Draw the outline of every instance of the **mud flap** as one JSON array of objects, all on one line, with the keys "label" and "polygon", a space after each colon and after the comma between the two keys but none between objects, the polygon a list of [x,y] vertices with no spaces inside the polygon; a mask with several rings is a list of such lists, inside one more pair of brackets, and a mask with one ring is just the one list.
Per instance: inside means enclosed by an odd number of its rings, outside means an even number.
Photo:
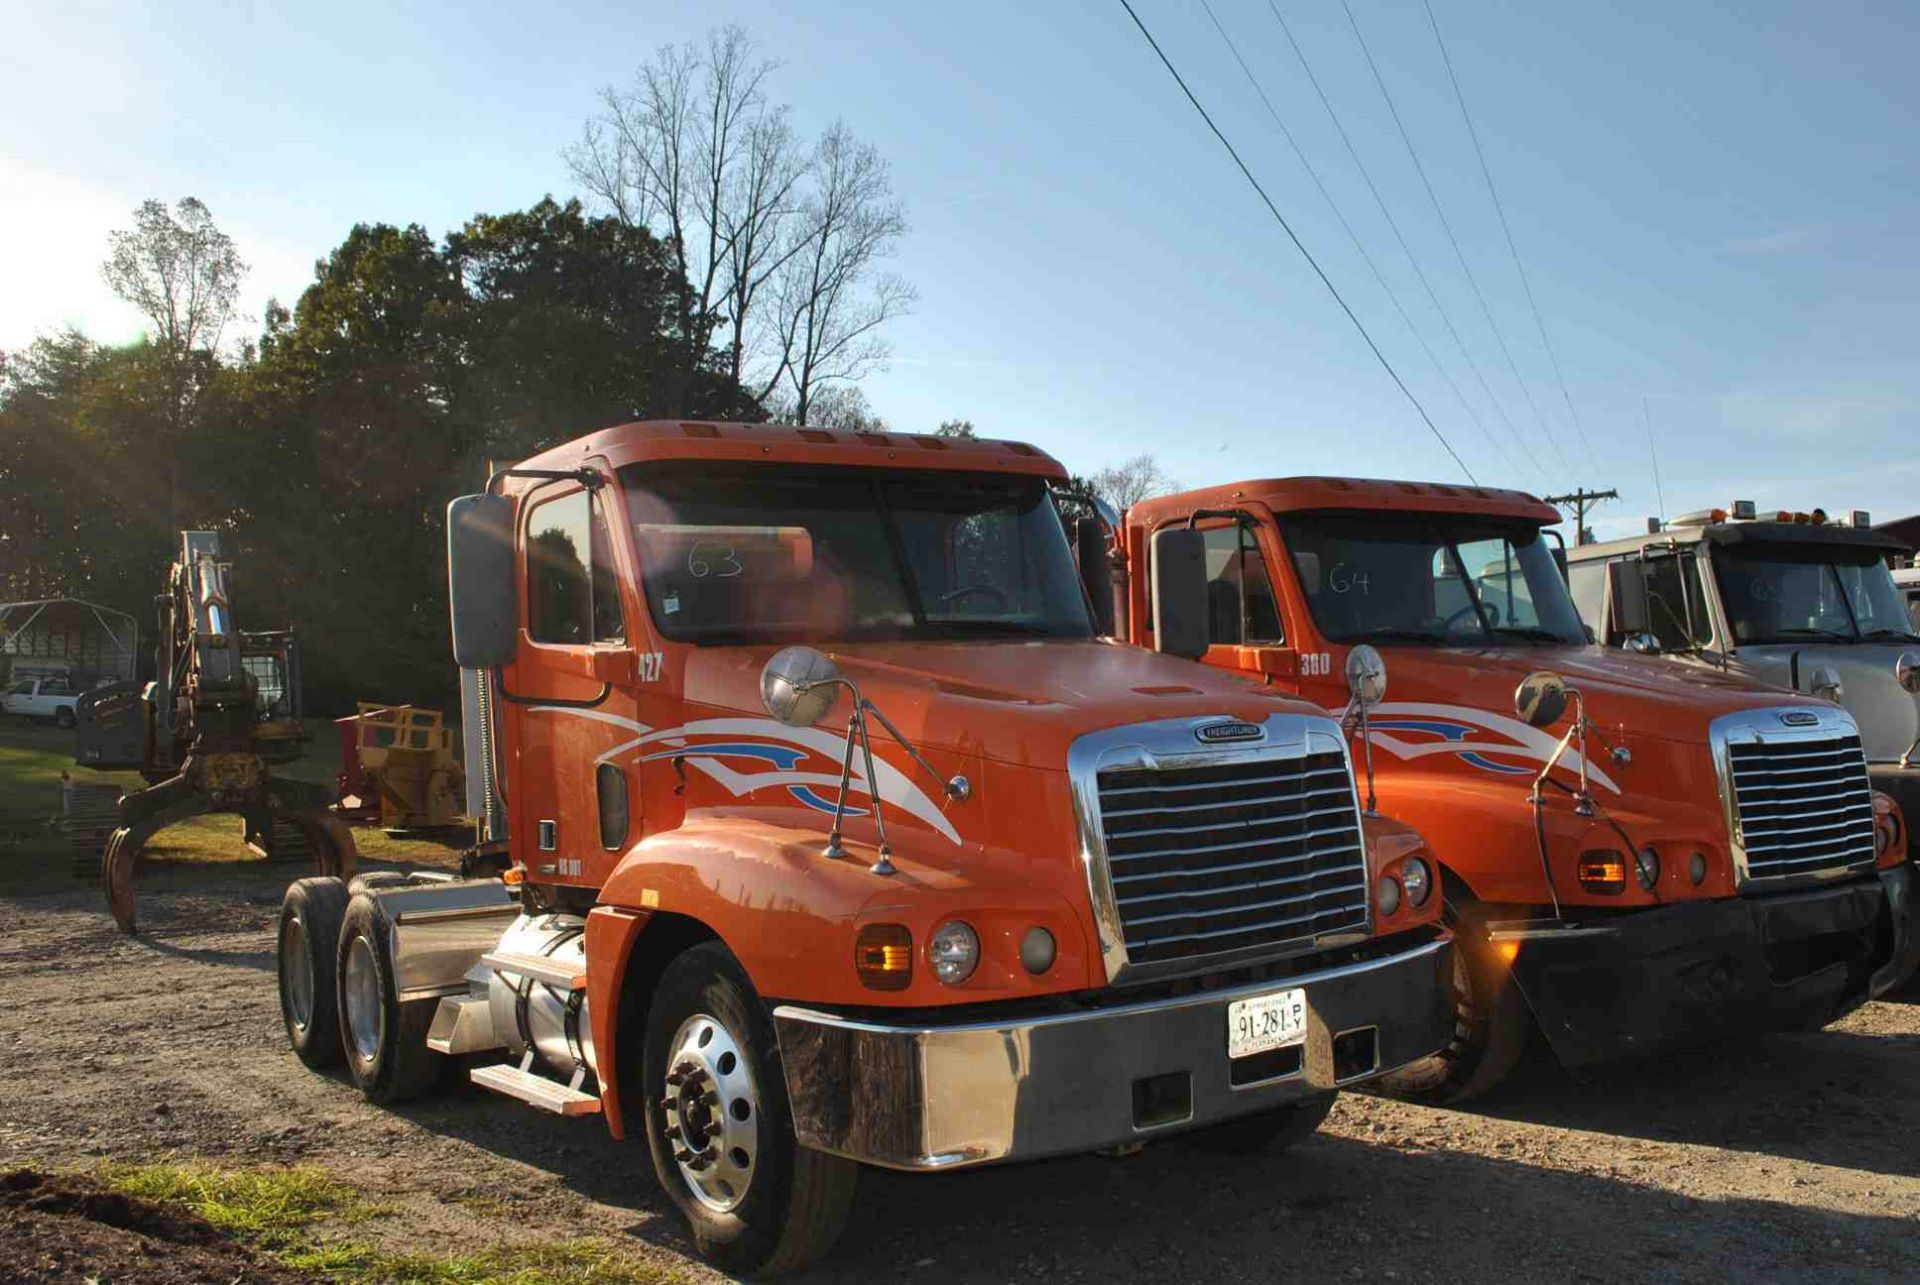
[{"label": "mud flap", "polygon": [[1512,970],[1554,1052],[1564,1065],[1575,1066],[1694,1043],[1737,1032],[1818,1028],[1867,1000],[1875,937],[1888,895],[1878,878],[1813,892],[1673,905],[1574,924],[1490,924],[1494,939],[1519,942]]}]

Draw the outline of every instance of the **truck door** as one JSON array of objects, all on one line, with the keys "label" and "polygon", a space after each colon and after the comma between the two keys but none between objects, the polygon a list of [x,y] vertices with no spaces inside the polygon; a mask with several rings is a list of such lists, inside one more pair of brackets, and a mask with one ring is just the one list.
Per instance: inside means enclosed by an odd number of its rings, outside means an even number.
[{"label": "truck door", "polygon": [[1301,673],[1298,653],[1288,640],[1266,553],[1261,546],[1259,527],[1249,518],[1203,524],[1201,530],[1205,551],[1210,646],[1204,662],[1226,669],[1263,674],[1296,689]]},{"label": "truck door", "polygon": [[600,676],[606,655],[631,654],[613,549],[608,499],[575,484],[543,495],[528,508],[521,527],[524,631],[515,662],[506,673],[516,728],[509,800],[514,850],[541,881],[599,886],[628,842],[638,836],[639,791],[624,762],[604,763],[601,758],[634,734],[634,694],[616,682],[604,701],[592,703],[607,686]]}]

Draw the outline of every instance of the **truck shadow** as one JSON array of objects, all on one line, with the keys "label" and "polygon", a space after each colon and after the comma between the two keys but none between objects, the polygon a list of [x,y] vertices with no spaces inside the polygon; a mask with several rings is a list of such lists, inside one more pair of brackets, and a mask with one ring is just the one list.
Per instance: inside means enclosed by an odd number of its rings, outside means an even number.
[{"label": "truck shadow", "polygon": [[[1640,1182],[1461,1152],[1395,1147],[1322,1132],[1283,1157],[1221,1157],[1173,1139],[1128,1158],[1078,1157],[940,1176],[863,1171],[852,1222],[832,1258],[798,1279],[847,1283],[909,1273],[924,1280],[1002,1282],[1012,1279],[1235,1280],[1300,1275],[1310,1279],[1536,1281],[1756,1279],[1796,1282],[1910,1279],[1920,1272],[1920,1243],[1900,1201],[1888,1215],[1753,1198],[1698,1200]],[[423,1127],[553,1175],[568,1190],[620,1212],[601,1230],[690,1256],[682,1225],[653,1179],[643,1142],[615,1143],[595,1119],[563,1124],[466,1092],[405,1113]]]},{"label": "truck shadow", "polygon": [[1702,1202],[1621,1180],[1460,1153],[1410,1152],[1323,1133],[1284,1157],[1223,1159],[1174,1141],[1122,1162],[1090,1157],[945,1177],[863,1174],[857,1222],[835,1257],[807,1276],[814,1281],[853,1281],[920,1269],[927,1278],[956,1281],[1061,1278],[1147,1280],[1313,1279],[1524,1281],[1759,1279],[1778,1281],[1886,1280],[1920,1271],[1911,1219],[1813,1209],[1753,1198]]},{"label": "truck shadow", "polygon": [[1920,1102],[1891,1086],[1910,1084],[1920,1057],[1920,1036],[1831,1030],[1725,1041],[1649,1059],[1611,1063],[1570,1074],[1549,1061],[1534,1059],[1505,1091],[1460,1109],[1480,1115],[1645,1140],[1696,1144],[1908,1178],[1920,1177]]}]

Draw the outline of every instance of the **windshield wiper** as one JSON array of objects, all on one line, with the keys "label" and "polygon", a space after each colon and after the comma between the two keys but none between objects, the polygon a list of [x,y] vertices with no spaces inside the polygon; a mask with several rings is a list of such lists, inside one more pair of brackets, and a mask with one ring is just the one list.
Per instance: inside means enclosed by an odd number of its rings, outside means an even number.
[{"label": "windshield wiper", "polygon": [[1361,631],[1348,637],[1343,641],[1354,642],[1373,640],[1411,642],[1442,646],[1451,641],[1447,636],[1430,631],[1397,626],[1380,626]]},{"label": "windshield wiper", "polygon": [[1920,642],[1920,637],[1911,632],[1889,627],[1876,627],[1865,631],[1860,635],[1864,639],[1891,639],[1914,642]]},{"label": "windshield wiper", "polygon": [[957,634],[1010,635],[1025,637],[1047,637],[1066,636],[1064,631],[1045,625],[1009,619],[951,617],[928,617],[924,625],[925,631],[932,633],[951,631]]},{"label": "windshield wiper", "polygon": [[1817,637],[1843,641],[1856,641],[1855,635],[1843,633],[1834,630],[1816,627],[1783,627],[1776,631],[1779,635],[1794,636]]}]

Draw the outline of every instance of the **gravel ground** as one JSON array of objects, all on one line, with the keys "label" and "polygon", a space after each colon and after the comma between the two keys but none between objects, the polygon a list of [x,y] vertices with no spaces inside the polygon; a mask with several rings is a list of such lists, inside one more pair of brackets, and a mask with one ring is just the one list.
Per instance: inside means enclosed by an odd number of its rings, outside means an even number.
[{"label": "gravel ground", "polygon": [[[1872,1005],[1828,1031],[1718,1046],[1577,1080],[1541,1065],[1501,1098],[1471,1111],[1433,1110],[1348,1094],[1321,1133],[1284,1157],[1224,1160],[1172,1142],[1123,1158],[1088,1157],[935,1178],[868,1174],[843,1246],[811,1279],[852,1280],[903,1274],[930,1281],[1343,1279],[1405,1281],[1882,1281],[1920,1277],[1920,993]],[[497,1243],[590,1235],[616,1236],[662,1266],[701,1276],[638,1147],[612,1143],[598,1119],[558,1121],[472,1089],[394,1113],[367,1106],[343,1079],[310,1074],[285,1050],[275,1001],[271,932],[279,895],[271,872],[224,868],[214,891],[171,890],[142,898],[143,937],[119,937],[91,889],[0,893],[0,1167],[78,1168],[105,1159],[318,1164],[395,1212],[354,1230],[394,1246],[455,1252]]]}]

